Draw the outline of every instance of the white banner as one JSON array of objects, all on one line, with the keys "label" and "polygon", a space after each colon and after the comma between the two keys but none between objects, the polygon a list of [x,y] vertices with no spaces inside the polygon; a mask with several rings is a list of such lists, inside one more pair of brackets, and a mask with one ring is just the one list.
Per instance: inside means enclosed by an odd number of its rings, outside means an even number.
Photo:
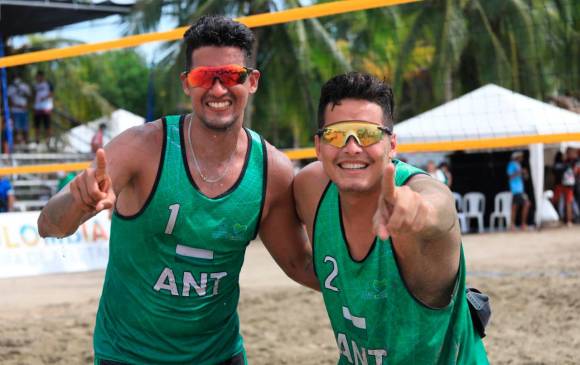
[{"label": "white banner", "polygon": [[83,224],[73,235],[62,239],[50,238],[43,239],[38,233],[37,222],[40,212],[0,213],[0,278],[36,275],[48,273],[56,273],[86,271],[105,268],[108,260],[108,244],[110,233],[109,211],[104,211]]}]

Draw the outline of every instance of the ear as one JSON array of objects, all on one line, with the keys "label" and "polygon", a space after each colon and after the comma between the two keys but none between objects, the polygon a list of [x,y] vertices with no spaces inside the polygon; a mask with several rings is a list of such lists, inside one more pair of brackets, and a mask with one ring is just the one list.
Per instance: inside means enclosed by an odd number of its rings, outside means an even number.
[{"label": "ear", "polygon": [[256,92],[258,88],[259,80],[261,75],[259,71],[257,70],[252,70],[252,71],[249,76],[249,92],[252,94]]},{"label": "ear", "polygon": [[321,160],[320,159],[320,137],[317,135],[314,136],[315,140],[315,150],[317,159]]},{"label": "ear", "polygon": [[393,159],[396,155],[397,139],[397,137],[395,133],[393,133],[389,138],[389,143],[390,143],[388,155],[389,159]]},{"label": "ear", "polygon": [[189,96],[190,94],[190,90],[189,85],[187,79],[187,74],[186,72],[182,72],[179,77],[181,82],[182,88],[185,94]]}]

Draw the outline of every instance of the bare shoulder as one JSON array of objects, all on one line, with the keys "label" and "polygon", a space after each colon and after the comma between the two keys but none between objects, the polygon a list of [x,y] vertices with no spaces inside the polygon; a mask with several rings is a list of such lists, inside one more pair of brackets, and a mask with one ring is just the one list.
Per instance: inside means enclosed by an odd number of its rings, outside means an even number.
[{"label": "bare shoulder", "polygon": [[[164,135],[163,128],[163,124],[161,120],[152,122],[130,128],[124,131],[113,139],[105,148],[106,150],[110,148],[123,149],[129,149],[141,147],[140,149],[146,150],[146,147],[152,147],[145,144],[150,143],[157,143],[160,147],[162,143]],[[130,149],[128,152],[131,153]]]},{"label": "bare shoulder", "polygon": [[268,159],[268,184],[275,188],[279,186],[288,188],[291,184],[294,176],[294,168],[292,163],[288,157],[284,153],[273,146],[269,143],[265,141]]},{"label": "bare shoulder", "polygon": [[161,120],[156,121],[133,127],[126,130],[110,141],[104,148],[106,153],[107,163],[107,171],[111,176],[114,185],[118,188],[123,186],[137,174],[142,172],[148,166],[153,166],[156,170],[158,163],[151,164],[151,161],[159,161],[164,138],[163,125]]},{"label": "bare shoulder", "polygon": [[329,180],[324,170],[321,162],[315,161],[302,168],[295,177],[295,185],[294,190],[297,197],[304,195],[305,196],[313,194],[317,195],[323,191],[328,183]]},{"label": "bare shoulder", "polygon": [[303,168],[296,176],[294,182],[293,191],[296,202],[297,211],[302,222],[306,224],[309,234],[311,234],[311,231],[315,213],[320,199],[329,181],[328,177],[325,173],[321,162],[316,161]]}]

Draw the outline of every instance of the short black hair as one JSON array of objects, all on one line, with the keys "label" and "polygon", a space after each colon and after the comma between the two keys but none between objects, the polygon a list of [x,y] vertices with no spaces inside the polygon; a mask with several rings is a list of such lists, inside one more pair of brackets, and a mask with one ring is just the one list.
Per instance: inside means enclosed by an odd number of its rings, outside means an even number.
[{"label": "short black hair", "polygon": [[245,52],[246,64],[252,54],[252,50],[255,38],[251,30],[245,25],[226,17],[214,15],[204,15],[197,20],[184,34],[184,41],[186,45],[186,58],[185,63],[186,71],[190,70],[192,66],[192,54],[196,49],[206,46],[229,47],[236,47]]},{"label": "short black hair", "polygon": [[360,72],[351,72],[335,76],[322,85],[318,108],[318,127],[323,129],[324,123],[324,115],[327,105],[331,104],[333,107],[345,99],[353,99],[366,100],[377,104],[383,109],[383,125],[392,131],[394,119],[394,106],[393,93],[391,87],[385,82],[369,74]]}]

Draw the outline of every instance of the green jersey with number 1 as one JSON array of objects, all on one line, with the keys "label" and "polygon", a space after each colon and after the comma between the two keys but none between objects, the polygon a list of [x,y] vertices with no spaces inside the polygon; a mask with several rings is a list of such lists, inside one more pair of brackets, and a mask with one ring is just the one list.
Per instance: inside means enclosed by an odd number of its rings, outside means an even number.
[{"label": "green jersey with number 1", "polygon": [[[488,364],[486,354],[480,337],[474,331],[465,294],[465,266],[462,252],[457,280],[450,303],[443,308],[437,309],[429,307],[416,300],[406,287],[398,267],[391,240],[376,239],[367,256],[361,261],[354,260],[350,255],[341,216],[340,198],[337,186],[330,182],[319,203],[315,219],[313,244],[315,269],[319,280],[325,304],[335,335],[340,355],[339,364],[391,364],[444,365],[459,364],[463,365]],[[395,184],[400,187],[412,176],[423,171],[396,160]]]},{"label": "green jersey with number 1", "polygon": [[95,361],[103,359],[132,364],[217,364],[243,352],[243,342],[240,334],[237,307],[239,296],[239,275],[247,245],[256,236],[264,202],[267,158],[265,144],[257,134],[247,129],[248,147],[243,170],[233,187],[218,197],[208,198],[199,191],[190,173],[185,152],[183,117],[169,116],[163,119],[165,137],[157,177],[149,197],[141,210],[133,216],[122,216],[116,211],[112,218],[109,261],[98,311],[94,337]]}]

